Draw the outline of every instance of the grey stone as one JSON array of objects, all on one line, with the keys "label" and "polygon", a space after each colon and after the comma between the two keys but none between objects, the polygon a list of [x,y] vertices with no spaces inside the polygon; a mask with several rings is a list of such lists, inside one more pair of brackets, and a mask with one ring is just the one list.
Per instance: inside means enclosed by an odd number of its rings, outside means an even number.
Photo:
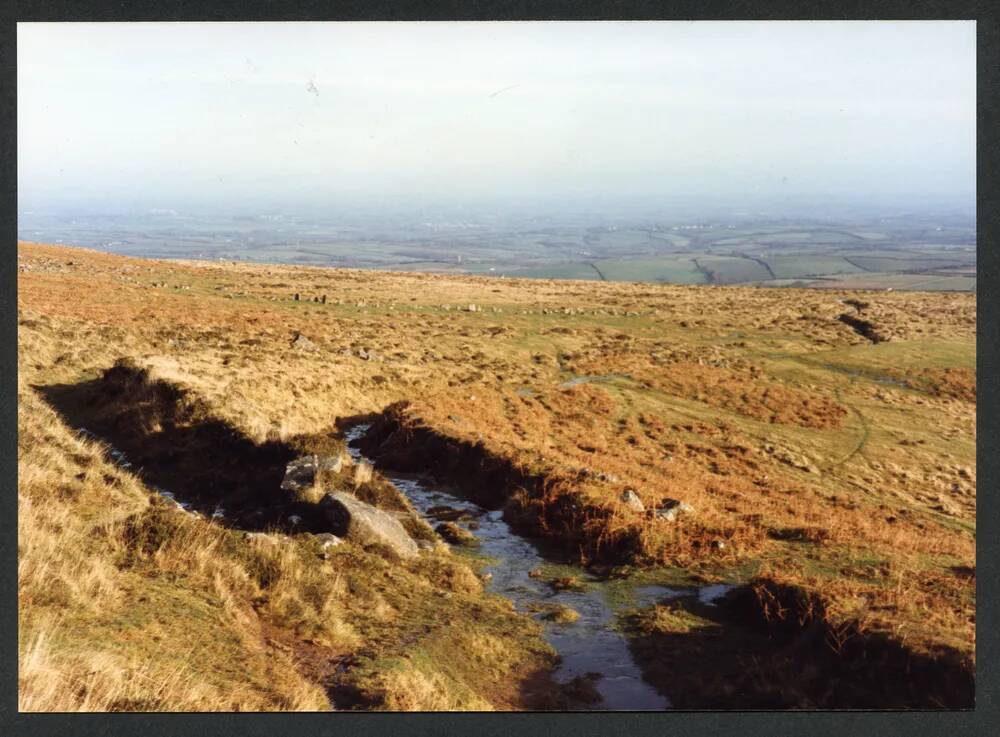
[{"label": "grey stone", "polygon": [[317,473],[321,470],[337,473],[341,472],[343,460],[338,456],[320,456],[313,454],[297,458],[287,464],[285,474],[280,486],[283,490],[295,492],[312,487],[315,482]]},{"label": "grey stone", "polygon": [[690,504],[676,499],[667,499],[662,502],[660,507],[657,508],[654,513],[657,518],[664,521],[674,522],[680,514],[692,514],[695,510]]},{"label": "grey stone", "polygon": [[331,533],[321,533],[314,536],[324,550],[328,548],[337,546],[343,543],[342,539]]},{"label": "grey stone", "polygon": [[342,537],[360,545],[378,544],[386,546],[403,557],[414,557],[418,552],[418,547],[397,518],[386,512],[364,502],[345,492],[335,491],[327,494],[322,501],[325,515],[338,531],[342,531]]},{"label": "grey stone", "polygon": [[292,347],[298,350],[310,352],[314,352],[318,349],[315,343],[301,333],[297,333],[292,342]]},{"label": "grey stone", "polygon": [[641,513],[645,511],[645,506],[636,492],[631,489],[626,489],[622,494],[620,498],[631,510]]},{"label": "grey stone", "polygon": [[298,491],[312,486],[315,480],[317,465],[317,458],[314,454],[295,459],[287,464],[285,474],[281,483],[280,488],[287,491]]}]

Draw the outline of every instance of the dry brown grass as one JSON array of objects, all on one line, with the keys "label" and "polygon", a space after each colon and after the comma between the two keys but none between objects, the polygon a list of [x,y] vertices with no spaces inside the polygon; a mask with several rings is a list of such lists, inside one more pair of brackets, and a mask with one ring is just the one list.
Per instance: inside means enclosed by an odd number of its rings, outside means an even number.
[{"label": "dry brown grass", "polygon": [[[489,279],[274,266],[160,262],[23,243],[19,248],[19,360],[30,413],[46,413],[26,387],[92,379],[123,355],[203,397],[214,413],[258,441],[329,431],[336,419],[376,412],[405,399],[414,422],[549,480],[547,496],[526,500],[526,509],[541,517],[570,495],[588,510],[574,521],[575,532],[595,541],[633,539],[640,560],[691,567],[708,575],[743,577],[750,570],[771,570],[824,593],[832,616],[865,616],[871,628],[893,632],[917,648],[947,642],[971,653],[974,648],[974,578],[961,572],[975,569],[975,294],[848,293]],[[75,489],[77,447],[68,442],[47,452],[42,441],[23,452],[31,499],[21,490],[23,510]],[[618,501],[623,488],[635,489],[649,508],[668,498],[686,501],[697,513],[678,525],[668,525],[631,511]],[[837,319],[850,295],[871,303],[864,313],[890,341],[874,346]],[[121,490],[102,483],[118,515],[135,512],[142,490],[125,478]],[[114,591],[112,572],[82,575],[66,569],[67,586]],[[51,552],[42,538],[29,558],[27,579],[35,580]],[[573,374],[627,374],[561,387]],[[296,332],[306,335],[318,349],[304,352],[290,346]],[[327,295],[327,305],[289,299],[293,293]],[[351,642],[350,629],[336,629],[324,636]],[[347,616],[345,620],[363,640],[373,635]],[[428,670],[412,684],[440,683]],[[481,313],[458,310],[471,302],[483,306]],[[59,519],[44,507],[37,519]]]},{"label": "dry brown grass", "polygon": [[[413,628],[433,632],[441,626],[427,609],[435,606],[473,633],[503,628],[507,669],[542,668],[547,658],[535,625],[503,605],[481,602],[482,588],[469,568],[439,551],[442,560],[399,567],[343,543],[326,562],[309,536],[260,535],[245,539],[243,534],[181,510],[158,498],[137,477],[108,461],[104,447],[78,435],[23,380],[19,382],[19,522],[18,537],[19,625],[19,708],[24,711],[188,711],[324,710],[331,707],[325,688],[338,658],[362,648],[400,658],[414,643]],[[499,696],[512,686],[483,679],[474,691],[464,684],[450,709],[517,705],[516,697]],[[419,683],[390,681],[365,684],[373,706],[387,708],[421,697],[410,693]],[[473,649],[446,653],[452,669],[476,669],[482,654]],[[440,607],[440,596],[460,594],[451,605]],[[373,483],[370,466],[363,483]]]},{"label": "dry brown grass", "polygon": [[[149,493],[136,478],[107,462],[100,447],[71,433],[33,391],[22,384],[19,388],[19,490],[18,549],[20,670],[19,707],[26,711],[327,709],[323,691],[303,678],[289,658],[269,652],[260,639],[255,618],[245,613],[248,583],[240,569],[218,551],[222,530],[206,523],[197,523],[180,511],[150,505]],[[155,510],[169,528],[162,545],[149,552],[145,570],[138,570],[137,551],[121,533],[129,518],[147,516]],[[225,667],[227,658],[248,671],[248,678],[234,684],[197,646],[200,638],[211,640],[213,651]],[[199,638],[192,638],[189,620],[200,621]],[[171,603],[161,613],[165,596]],[[162,577],[171,579],[165,590]]]}]

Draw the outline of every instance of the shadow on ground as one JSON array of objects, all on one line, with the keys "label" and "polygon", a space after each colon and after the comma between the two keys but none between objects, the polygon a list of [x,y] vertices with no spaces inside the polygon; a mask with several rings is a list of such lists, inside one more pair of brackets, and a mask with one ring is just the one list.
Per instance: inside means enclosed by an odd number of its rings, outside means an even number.
[{"label": "shadow on ground", "polygon": [[[150,378],[145,370],[120,361],[97,379],[74,384],[35,386],[43,398],[76,430],[85,430],[121,453],[134,471],[149,487],[168,492],[179,502],[208,516],[222,509],[221,523],[244,530],[325,531],[324,523],[316,505],[294,500],[280,488],[286,464],[303,451],[289,443],[276,441],[256,442],[231,425],[213,416],[202,400],[171,384]],[[293,514],[302,521],[288,521]]]},{"label": "shadow on ground", "polygon": [[974,667],[955,652],[917,653],[881,632],[860,632],[849,626],[836,633],[827,622],[818,599],[806,602],[819,608],[809,612],[797,605],[806,601],[800,591],[771,586],[771,592],[784,599],[788,616],[779,621],[767,621],[753,586],[736,588],[718,607],[687,597],[628,614],[623,621],[634,654],[646,678],[669,696],[676,709],[966,709],[975,707]]}]

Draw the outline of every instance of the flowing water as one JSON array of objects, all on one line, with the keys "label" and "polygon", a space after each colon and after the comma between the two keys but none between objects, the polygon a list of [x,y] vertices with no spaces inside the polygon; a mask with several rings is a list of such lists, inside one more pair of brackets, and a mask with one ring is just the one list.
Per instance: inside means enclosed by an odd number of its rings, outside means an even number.
[{"label": "flowing water", "polygon": [[[670,708],[669,701],[643,680],[624,637],[615,627],[617,611],[609,584],[590,575],[581,567],[558,564],[558,575],[569,574],[583,583],[583,590],[554,590],[547,581],[529,574],[543,567],[551,570],[558,556],[546,552],[541,541],[529,539],[516,534],[502,518],[502,511],[482,508],[453,491],[418,476],[384,473],[385,477],[407,496],[417,511],[426,516],[431,507],[445,506],[465,512],[478,522],[478,528],[469,530],[481,541],[477,550],[488,562],[484,569],[492,575],[487,585],[488,589],[513,601],[519,611],[532,612],[535,606],[567,605],[580,615],[577,621],[565,624],[543,621],[545,637],[560,656],[560,663],[555,673],[557,681],[564,683],[578,677],[591,678],[602,700],[591,708],[606,710],[662,710]],[[636,586],[626,592],[629,606],[647,606],[658,601],[694,593],[705,603],[710,603],[730,589],[724,583],[693,590],[660,586]],[[105,445],[112,461],[125,470],[133,466],[123,453],[84,428],[78,428],[80,433]],[[355,460],[363,459],[360,451],[350,445],[367,431],[369,425],[357,425],[347,433],[348,451]],[[156,487],[151,488],[189,514],[197,514],[189,504],[177,500],[172,492]],[[221,506],[211,515],[215,518],[223,517],[225,513]],[[621,599],[621,581],[616,591]]]},{"label": "flowing water", "polygon": [[[493,576],[487,585],[489,590],[512,600],[521,612],[531,611],[531,606],[560,604],[570,607],[581,615],[576,622],[565,624],[544,621],[546,639],[559,654],[561,661],[555,675],[558,681],[565,682],[579,676],[599,674],[594,684],[602,700],[592,708],[607,710],[662,710],[670,708],[669,701],[643,680],[624,637],[615,627],[616,612],[608,586],[587,573],[584,568],[560,565],[560,572],[569,571],[586,585],[584,590],[554,591],[548,582],[529,575],[532,571],[551,564],[554,556],[546,556],[539,543],[514,533],[502,518],[502,511],[485,509],[462,497],[421,477],[383,472],[386,478],[405,494],[421,515],[437,505],[465,511],[479,522],[478,528],[469,530],[481,541],[477,551],[490,561],[485,570]],[[662,586],[643,586],[631,588],[630,605],[640,606],[691,593],[690,589],[675,589]],[[350,444],[367,432],[368,425],[357,425],[346,434],[349,452],[356,460],[364,457]],[[724,594],[728,586],[714,585],[695,590],[702,601],[708,603]]]}]

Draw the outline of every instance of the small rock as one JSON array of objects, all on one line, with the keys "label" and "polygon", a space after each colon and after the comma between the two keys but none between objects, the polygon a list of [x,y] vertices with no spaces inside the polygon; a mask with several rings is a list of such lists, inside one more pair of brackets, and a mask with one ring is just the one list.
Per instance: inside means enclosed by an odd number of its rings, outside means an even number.
[{"label": "small rock", "polygon": [[622,494],[620,498],[631,510],[641,513],[645,511],[645,508],[643,503],[635,491],[631,489],[626,489]]},{"label": "small rock", "polygon": [[312,352],[316,351],[317,347],[315,343],[301,333],[296,333],[295,338],[293,339],[291,344],[293,348],[303,351]]},{"label": "small rock", "polygon": [[535,568],[528,572],[528,576],[531,578],[540,578],[543,576],[543,572],[541,568]]},{"label": "small rock", "polygon": [[315,480],[318,463],[315,454],[295,459],[287,464],[285,474],[280,486],[283,490],[295,492],[312,486]]},{"label": "small rock", "polygon": [[407,532],[398,519],[382,510],[368,504],[345,492],[331,492],[324,497],[322,501],[327,518],[335,527],[334,529],[343,531],[342,537],[361,545],[379,544],[387,547],[399,555],[405,557],[414,557],[418,551],[417,545]]},{"label": "small rock", "polygon": [[656,518],[664,521],[671,522],[675,521],[680,514],[690,514],[694,512],[694,508],[691,505],[676,499],[666,499],[661,504],[654,512]]}]

